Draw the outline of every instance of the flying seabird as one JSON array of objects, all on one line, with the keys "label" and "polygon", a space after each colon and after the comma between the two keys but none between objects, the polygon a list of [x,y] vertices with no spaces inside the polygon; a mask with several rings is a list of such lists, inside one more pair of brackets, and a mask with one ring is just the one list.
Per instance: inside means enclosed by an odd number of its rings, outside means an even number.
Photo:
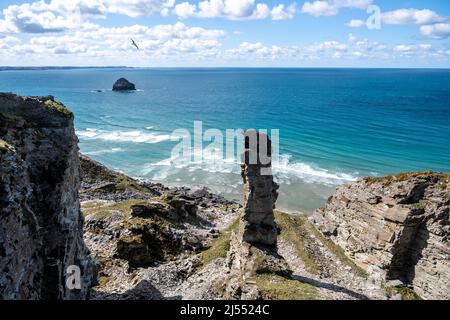
[{"label": "flying seabird", "polygon": [[133,39],[129,39],[131,40],[131,44],[137,48],[137,50],[140,50],[138,46],[134,40]]}]

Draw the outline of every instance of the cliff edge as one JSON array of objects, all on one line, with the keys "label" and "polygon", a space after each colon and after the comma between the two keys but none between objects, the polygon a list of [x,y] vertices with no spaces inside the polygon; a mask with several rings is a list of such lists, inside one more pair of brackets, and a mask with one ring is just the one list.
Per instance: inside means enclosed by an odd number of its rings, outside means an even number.
[{"label": "cliff edge", "polygon": [[367,272],[373,280],[388,289],[392,286],[400,288],[410,288],[422,297],[428,299],[448,299],[450,295],[450,253],[449,236],[450,226],[449,222],[450,202],[450,175],[428,172],[406,173],[379,178],[363,178],[352,184],[341,186],[329,200],[325,208],[317,210],[311,219],[322,233],[344,249],[345,253]]},{"label": "cliff edge", "polygon": [[[94,266],[83,240],[83,217],[81,213],[78,192],[80,185],[80,167],[77,142],[73,124],[73,114],[60,103],[49,97],[20,97],[12,94],[0,93],[0,271],[0,299],[85,299],[89,297],[90,288],[94,278]],[[66,281],[70,281],[70,285],[66,286]]]}]

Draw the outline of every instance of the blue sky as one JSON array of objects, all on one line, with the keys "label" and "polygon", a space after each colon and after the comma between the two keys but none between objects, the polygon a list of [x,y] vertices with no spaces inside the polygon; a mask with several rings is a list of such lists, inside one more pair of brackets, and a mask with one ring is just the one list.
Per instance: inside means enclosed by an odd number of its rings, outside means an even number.
[{"label": "blue sky", "polygon": [[[0,65],[121,65],[151,67],[216,67],[239,66],[276,67],[450,67],[450,2],[446,0],[311,0],[307,1],[269,0],[59,0],[18,1],[0,0]],[[130,37],[138,43],[140,51],[130,45]]]}]

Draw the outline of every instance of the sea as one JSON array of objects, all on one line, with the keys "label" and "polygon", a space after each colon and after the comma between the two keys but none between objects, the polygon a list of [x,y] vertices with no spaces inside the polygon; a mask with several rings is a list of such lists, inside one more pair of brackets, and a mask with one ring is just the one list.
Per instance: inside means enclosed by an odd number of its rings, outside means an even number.
[{"label": "sea", "polygon": [[[337,186],[351,182],[363,176],[380,176],[402,172],[429,170],[450,172],[450,69],[262,69],[231,68],[205,69],[173,68],[162,69],[132,68],[88,69],[10,70],[0,71],[0,91],[26,95],[52,95],[74,112],[76,131],[81,152],[111,168],[140,179],[145,179],[170,186],[205,187],[228,198],[240,201],[242,197],[242,180],[240,173],[239,157],[227,157],[225,147],[221,148],[220,132],[224,136],[223,145],[227,142],[225,130],[256,129],[277,134],[277,160],[273,165],[274,178],[280,186],[277,208],[291,212],[310,212],[324,205]],[[189,135],[194,133],[195,124],[201,125],[203,133],[215,133],[214,138],[206,134],[200,152],[202,156],[181,162],[177,153],[182,142],[191,141]],[[115,92],[111,90],[114,82],[121,76],[136,84],[138,90],[131,92]]]}]

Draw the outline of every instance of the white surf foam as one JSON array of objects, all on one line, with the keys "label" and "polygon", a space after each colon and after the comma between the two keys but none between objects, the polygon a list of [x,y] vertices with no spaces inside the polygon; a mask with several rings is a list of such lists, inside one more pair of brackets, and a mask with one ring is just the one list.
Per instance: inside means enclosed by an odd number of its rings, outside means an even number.
[{"label": "white surf foam", "polygon": [[82,131],[76,132],[80,139],[87,140],[99,140],[110,141],[123,142],[146,143],[151,143],[151,144],[163,142],[171,139],[171,136],[168,134],[160,134],[151,132],[145,132],[137,130],[131,131],[110,131],[87,128],[87,129]]},{"label": "white surf foam", "polygon": [[85,152],[86,155],[90,155],[91,156],[107,154],[123,152],[125,151],[125,149],[119,148],[110,148],[112,149],[96,150],[98,151]]},{"label": "white surf foam", "polygon": [[289,179],[293,177],[296,177],[306,181],[307,182],[321,182],[327,184],[338,184],[356,180],[356,177],[350,174],[341,172],[332,172],[328,170],[310,165],[305,163],[297,162],[291,162],[291,155],[281,155],[279,161],[273,163],[273,171],[275,176],[279,179]]},{"label": "white surf foam", "polygon": [[[216,173],[240,175],[240,162],[235,159],[222,159],[221,155],[215,154],[210,154],[203,157],[203,161],[187,161],[178,157],[173,157],[145,165],[141,173],[146,176],[151,175],[154,180],[163,180],[169,176],[183,174],[183,169],[192,172],[199,170],[211,173]],[[281,155],[279,161],[274,161],[273,166],[273,173],[277,181],[286,184],[290,184],[297,179],[301,180],[307,183],[318,183],[328,185],[336,185],[356,180],[356,177],[350,174],[341,172],[332,172],[328,170],[300,162],[291,162],[291,155]]]}]

